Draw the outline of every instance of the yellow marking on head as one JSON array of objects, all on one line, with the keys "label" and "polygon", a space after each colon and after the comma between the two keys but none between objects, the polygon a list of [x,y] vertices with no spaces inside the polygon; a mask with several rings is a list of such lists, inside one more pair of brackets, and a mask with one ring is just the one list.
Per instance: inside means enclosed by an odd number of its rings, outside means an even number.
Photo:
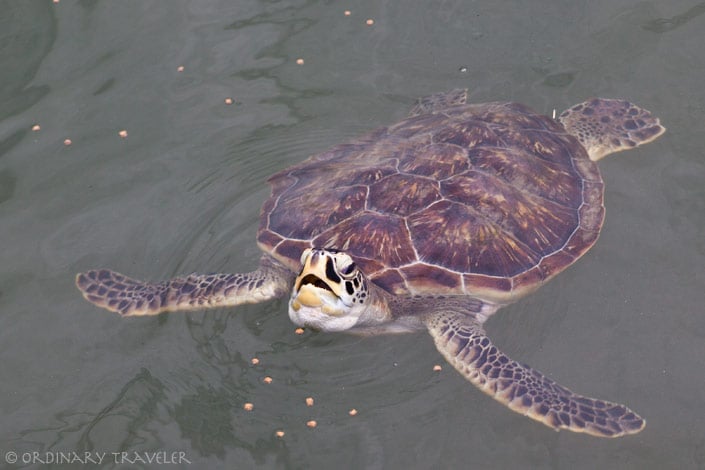
[{"label": "yellow marking on head", "polygon": [[296,300],[305,306],[310,307],[319,307],[323,305],[323,302],[318,293],[311,288],[307,285],[302,286],[296,298]]}]

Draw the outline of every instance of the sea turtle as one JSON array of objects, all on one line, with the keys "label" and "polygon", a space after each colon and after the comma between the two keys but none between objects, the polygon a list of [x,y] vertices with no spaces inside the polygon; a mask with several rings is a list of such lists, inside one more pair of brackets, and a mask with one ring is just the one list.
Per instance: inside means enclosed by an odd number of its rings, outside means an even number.
[{"label": "sea turtle", "polygon": [[406,119],[314,156],[270,177],[272,194],[262,207],[257,242],[264,253],[255,272],[236,274],[194,274],[161,282],[141,282],[106,269],[77,274],[76,284],[88,301],[125,316],[154,315],[163,312],[256,303],[289,295],[289,318],[297,325],[319,330],[380,334],[428,330],[441,354],[470,382],[511,409],[552,427],[612,438],[641,431],[646,421],[623,405],[580,396],[534,370],[509,358],[489,340],[482,323],[500,308],[533,291],[577,260],[595,243],[603,223],[603,183],[596,161],[609,154],[653,141],[666,130],[651,113],[627,101],[595,98],[570,107],[554,120],[517,103],[466,104],[467,90],[454,90],[420,99]]}]

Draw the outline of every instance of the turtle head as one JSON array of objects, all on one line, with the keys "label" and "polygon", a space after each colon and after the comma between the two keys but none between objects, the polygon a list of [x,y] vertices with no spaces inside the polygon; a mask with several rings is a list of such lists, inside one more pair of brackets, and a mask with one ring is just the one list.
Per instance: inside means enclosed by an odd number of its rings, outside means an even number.
[{"label": "turtle head", "polygon": [[295,324],[325,331],[342,331],[354,327],[367,308],[368,292],[368,284],[366,278],[348,254],[334,249],[305,249],[301,257],[302,270],[295,280],[289,304],[289,316]]}]

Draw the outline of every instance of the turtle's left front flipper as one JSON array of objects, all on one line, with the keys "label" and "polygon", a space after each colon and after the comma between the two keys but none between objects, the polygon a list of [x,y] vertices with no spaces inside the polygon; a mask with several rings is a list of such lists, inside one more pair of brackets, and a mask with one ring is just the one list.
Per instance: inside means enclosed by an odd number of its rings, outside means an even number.
[{"label": "turtle's left front flipper", "polygon": [[259,269],[248,273],[232,274],[195,274],[159,282],[143,282],[106,269],[87,271],[76,276],[76,284],[86,300],[98,306],[125,316],[155,315],[167,311],[190,310],[261,302],[286,295],[290,291],[294,274],[266,255],[261,258]]},{"label": "turtle's left front flipper", "polygon": [[481,325],[472,316],[457,312],[442,312],[428,315],[424,321],[439,351],[459,372],[480,389],[516,412],[527,416],[557,430],[566,429],[576,432],[582,432],[601,437],[616,437],[639,432],[645,427],[645,420],[623,405],[581,396],[560,385],[536,371],[511,359],[499,350],[486,335]]}]

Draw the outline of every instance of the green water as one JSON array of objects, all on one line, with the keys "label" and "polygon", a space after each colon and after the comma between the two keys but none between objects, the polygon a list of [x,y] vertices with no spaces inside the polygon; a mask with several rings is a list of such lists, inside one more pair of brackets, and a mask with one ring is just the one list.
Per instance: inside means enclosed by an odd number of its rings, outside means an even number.
[{"label": "green water", "polygon": [[[0,2],[0,379],[0,467],[47,468],[41,462],[65,457],[106,454],[102,466],[117,468],[159,467],[135,459],[172,458],[169,468],[705,468],[705,309],[702,302],[705,283],[705,87],[705,3],[592,2],[583,6],[546,2],[415,1],[168,1],[9,1]],[[488,332],[507,353],[579,392],[627,404],[647,419],[647,429],[635,436],[611,441],[551,430],[511,412],[476,390],[443,362],[427,335],[366,338],[311,333],[295,335],[283,301],[239,308],[126,320],[85,303],[72,283],[76,271],[106,266],[143,279],[161,279],[188,272],[241,271],[255,267],[259,255],[254,240],[268,175],[332,145],[403,117],[417,96],[467,86],[473,101],[517,100],[550,115],[590,96],[625,97],[655,112],[669,130],[657,143],[601,161],[606,187],[607,220],[600,240],[586,257],[536,294],[500,312],[488,322]]]}]

